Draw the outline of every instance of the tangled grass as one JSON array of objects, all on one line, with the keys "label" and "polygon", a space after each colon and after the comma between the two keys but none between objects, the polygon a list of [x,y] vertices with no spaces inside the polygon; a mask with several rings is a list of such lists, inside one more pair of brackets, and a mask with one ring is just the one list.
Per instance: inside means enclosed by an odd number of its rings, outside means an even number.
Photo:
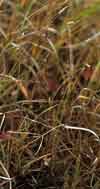
[{"label": "tangled grass", "polygon": [[0,188],[3,189],[53,189],[100,189],[100,83],[99,79],[100,75],[100,26],[99,22],[100,14],[100,5],[99,1],[54,0],[56,1],[48,0],[17,0],[13,1],[9,0],[2,0],[0,3]]}]

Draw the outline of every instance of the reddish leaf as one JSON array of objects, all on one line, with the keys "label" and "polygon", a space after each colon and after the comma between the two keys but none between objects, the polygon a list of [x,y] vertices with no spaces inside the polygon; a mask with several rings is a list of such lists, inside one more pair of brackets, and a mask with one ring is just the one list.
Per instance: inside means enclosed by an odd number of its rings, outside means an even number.
[{"label": "reddish leaf", "polygon": [[92,67],[86,67],[83,72],[82,74],[83,78],[87,81],[88,79],[89,81],[92,75],[93,71]]},{"label": "reddish leaf", "polygon": [[5,132],[0,132],[0,140],[7,140],[11,138],[11,135]]},{"label": "reddish leaf", "polygon": [[57,90],[59,85],[58,84],[55,80],[51,79],[47,79],[47,82],[49,91],[53,92]]}]

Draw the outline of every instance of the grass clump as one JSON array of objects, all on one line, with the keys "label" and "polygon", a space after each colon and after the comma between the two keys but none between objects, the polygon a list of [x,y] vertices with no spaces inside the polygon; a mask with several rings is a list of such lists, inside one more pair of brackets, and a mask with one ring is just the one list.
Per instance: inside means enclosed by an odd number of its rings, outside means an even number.
[{"label": "grass clump", "polygon": [[54,0],[56,1],[46,0],[21,0],[9,1],[1,1],[0,6],[0,188],[5,189],[21,188],[26,189],[48,189],[52,188],[57,189],[100,189],[100,132],[99,128],[100,124],[100,83],[99,79],[100,75],[100,26],[99,22],[100,10],[100,5],[99,1],[76,1]]}]

